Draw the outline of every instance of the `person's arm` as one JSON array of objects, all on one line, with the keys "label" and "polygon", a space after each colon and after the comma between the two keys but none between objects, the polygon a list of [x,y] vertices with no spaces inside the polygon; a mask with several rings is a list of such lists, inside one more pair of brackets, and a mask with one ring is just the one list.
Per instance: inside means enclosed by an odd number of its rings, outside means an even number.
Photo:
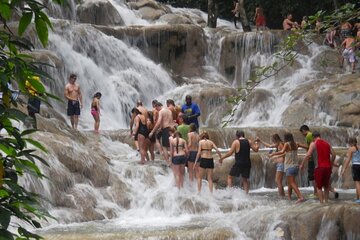
[{"label": "person's arm", "polygon": [[226,154],[219,159],[219,161],[221,164],[223,160],[229,157],[235,152],[236,148],[236,141],[233,141],[233,142],[230,149],[229,150]]},{"label": "person's arm", "polygon": [[255,140],[253,143],[251,140],[248,140],[251,148],[254,152],[258,152],[259,150],[259,146],[258,141]]},{"label": "person's arm", "polygon": [[153,129],[149,134],[150,139],[152,136],[160,126],[162,121],[162,117],[163,119],[161,112],[159,112],[159,115],[158,120],[155,125]]},{"label": "person's arm", "polygon": [[137,115],[134,120],[135,120],[135,126],[136,124],[135,128],[134,132],[133,130],[134,135],[138,132],[140,119]]},{"label": "person's arm", "polygon": [[288,142],[287,144],[286,142],[283,147],[280,151],[272,153],[269,155],[270,158],[276,156],[280,156],[285,155],[286,151],[286,150],[289,146]]},{"label": "person's arm", "polygon": [[69,95],[68,87],[66,84],[64,91],[64,95],[66,99],[70,101],[75,99],[72,99]]},{"label": "person's arm", "polygon": [[271,148],[277,147],[276,144],[270,144],[263,141],[259,138],[255,139],[257,140],[261,143],[266,147]]},{"label": "person's arm", "polygon": [[215,144],[212,142],[212,146],[213,144],[212,149],[213,147],[216,151],[219,157],[220,160],[221,158],[221,153]]},{"label": "person's arm", "polygon": [[185,139],[184,141],[185,151],[185,155],[188,156],[189,156],[188,144],[187,146]]},{"label": "person's arm", "polygon": [[99,116],[100,114],[100,102],[98,98],[96,101],[97,112],[98,110]]},{"label": "person's arm", "polygon": [[331,162],[333,166],[336,158],[336,153],[332,147],[331,148]]},{"label": "person's arm", "polygon": [[300,169],[303,169],[304,165],[311,157],[315,149],[315,144],[313,141],[310,145],[308,150],[301,164],[300,165]]},{"label": "person's arm", "polygon": [[80,108],[82,108],[83,104],[82,103],[82,95],[81,90],[79,85],[78,87],[78,99],[80,104]]},{"label": "person's arm", "polygon": [[352,148],[351,146],[348,150],[347,154],[347,158],[344,163],[343,166],[341,173],[341,175],[342,177],[349,164],[352,158],[353,153]]},{"label": "person's arm", "polygon": [[199,158],[200,158],[201,154],[201,146],[202,144],[200,140],[197,153],[194,165],[194,170],[197,163]]},{"label": "person's arm", "polygon": [[308,150],[309,149],[308,145],[300,143],[297,143],[298,148],[302,148]]},{"label": "person's arm", "polygon": [[136,115],[135,117],[134,113],[131,113],[130,126],[130,135],[134,134],[133,133],[133,127]]},{"label": "person's arm", "polygon": [[174,148],[172,142],[172,140],[170,140],[170,158],[172,159],[174,155]]},{"label": "person's arm", "polygon": [[188,138],[188,142],[187,146],[189,149],[192,145],[192,138],[190,133],[187,133]]}]

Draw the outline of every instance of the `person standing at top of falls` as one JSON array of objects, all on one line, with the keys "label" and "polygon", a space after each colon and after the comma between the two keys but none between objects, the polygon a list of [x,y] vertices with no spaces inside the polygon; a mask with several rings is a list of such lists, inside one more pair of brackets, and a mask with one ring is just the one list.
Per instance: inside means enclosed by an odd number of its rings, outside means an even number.
[{"label": "person standing at top of falls", "polygon": [[[275,181],[277,185],[278,189],[278,192],[281,197],[285,196],[284,188],[282,183],[284,174],[284,158],[283,156],[279,156],[281,157],[274,158],[276,163],[276,172]],[[273,134],[271,137],[271,139],[272,143],[270,144],[265,142],[258,138],[257,140],[261,143],[267,147],[274,148],[276,148],[276,152],[277,152],[283,149],[284,145],[284,143],[278,134]]]},{"label": "person standing at top of falls", "polygon": [[283,24],[283,30],[288,31],[299,28],[299,26],[297,22],[293,22],[292,20],[293,18],[292,14],[288,14],[286,18],[284,19]]},{"label": "person standing at top of falls", "polygon": [[[314,138],[312,133],[307,125],[302,125],[299,130],[301,133],[305,138],[305,140],[306,144],[297,143],[297,146],[304,149],[308,150],[310,145],[312,142]],[[314,183],[314,174],[315,164],[312,158],[310,158],[308,162],[308,182],[312,184],[313,186],[314,191],[314,195],[316,195],[317,191],[316,192],[316,187]]]},{"label": "person standing at top of falls", "polygon": [[352,73],[355,73],[356,53],[355,55],[356,45],[356,41],[354,37],[350,36],[349,36],[345,38],[341,45],[343,47],[342,58],[340,67],[343,67],[344,63],[344,60],[347,59],[347,60],[351,65]]},{"label": "person standing at top of falls", "polygon": [[358,202],[360,199],[360,145],[357,144],[357,139],[354,137],[350,137],[348,143],[350,146],[348,149],[347,155],[347,159],[345,161],[341,172],[341,176],[343,176],[351,160],[352,166],[352,172],[353,180],[355,181],[356,193],[356,198]]},{"label": "person standing at top of falls", "polygon": [[234,9],[231,11],[234,15],[233,22],[234,20],[234,26],[237,30],[238,29],[237,24],[237,22],[240,16],[240,5],[238,1],[238,0],[234,1],[233,2]]},{"label": "person standing at top of falls", "polygon": [[258,31],[261,30],[265,30],[266,24],[266,19],[263,12],[263,8],[261,6],[257,6],[255,9],[254,21],[256,26],[256,30]]},{"label": "person standing at top of falls", "polygon": [[94,126],[94,130],[95,134],[97,134],[99,133],[100,119],[100,99],[102,95],[100,92],[96,92],[94,96],[91,105],[91,114],[93,117],[95,121]]},{"label": "person standing at top of falls", "polygon": [[174,125],[172,112],[167,108],[163,107],[161,103],[159,102],[158,102],[154,105],[156,106],[156,110],[159,112],[158,119],[154,127],[151,131],[149,135],[149,139],[150,138],[156,133],[157,129],[161,128],[161,141],[164,159],[170,166],[168,150],[170,146],[169,138],[170,136],[169,131],[170,127],[173,127]]},{"label": "person standing at top of falls", "polygon": [[284,168],[286,175],[288,187],[288,199],[291,200],[292,191],[293,189],[299,199],[295,202],[297,203],[301,202],[305,200],[300,191],[299,190],[298,186],[295,179],[298,174],[299,170],[299,162],[297,152],[298,147],[294,140],[293,135],[290,133],[285,133],[284,135],[284,139],[285,143],[284,146],[281,151],[273,153],[270,154],[269,157],[272,158],[276,156],[278,157],[281,156],[285,156],[285,162],[284,160],[285,165]]},{"label": "person standing at top of falls", "polygon": [[210,193],[214,192],[213,191],[213,180],[214,160],[212,154],[212,149],[215,149],[220,159],[221,159],[221,154],[214,142],[209,139],[209,134],[205,131],[200,134],[200,139],[199,143],[198,150],[193,170],[195,170],[195,167],[198,161],[200,161],[199,168],[199,173],[197,177],[198,192],[201,193],[202,183],[202,179],[206,171],[208,183]]},{"label": "person standing at top of falls", "polygon": [[315,164],[315,170],[314,174],[317,191],[317,196],[319,197],[320,203],[328,202],[329,196],[331,171],[333,163],[336,157],[336,154],[332,148],[329,143],[322,139],[319,132],[315,131],[312,134],[315,140],[311,143],[303,161],[300,166],[300,169],[302,169],[305,162],[312,158]]},{"label": "person standing at top of falls", "polygon": [[199,123],[198,118],[200,115],[200,110],[199,106],[195,103],[192,102],[192,98],[189,94],[185,97],[185,101],[186,103],[182,105],[181,112],[184,113],[183,119],[184,117],[184,122],[189,125],[192,123],[194,123],[195,124],[197,129],[199,129]]},{"label": "person standing at top of falls", "polygon": [[233,178],[236,177],[242,176],[242,182],[244,190],[247,194],[249,191],[249,185],[250,185],[248,180],[250,176],[251,165],[250,154],[250,148],[257,153],[259,149],[259,145],[257,140],[253,141],[246,139],[243,131],[237,129],[236,134],[236,140],[234,140],[229,151],[222,157],[220,159],[220,164],[225,159],[229,157],[235,152],[235,162],[231,169],[229,174],[227,178],[227,185],[229,188],[233,186]]},{"label": "person standing at top of falls", "polygon": [[69,83],[66,84],[64,94],[65,97],[68,101],[67,111],[67,115],[71,117],[70,118],[72,128],[77,129],[79,120],[80,110],[82,107],[82,96],[79,84],[76,83],[77,78],[77,74],[71,74],[69,78]]}]

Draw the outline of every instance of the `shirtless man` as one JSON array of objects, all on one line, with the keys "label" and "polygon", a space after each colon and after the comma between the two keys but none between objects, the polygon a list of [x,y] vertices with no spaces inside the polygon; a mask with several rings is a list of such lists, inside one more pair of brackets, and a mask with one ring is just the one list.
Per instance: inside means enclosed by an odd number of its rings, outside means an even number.
[{"label": "shirtless man", "polygon": [[356,40],[351,36],[350,36],[346,38],[345,39],[341,44],[344,49],[342,55],[341,67],[343,67],[344,61],[344,59],[348,59],[347,60],[351,65],[352,69],[352,73],[355,73],[355,65],[356,59],[355,54]]},{"label": "shirtless man", "polygon": [[299,26],[297,22],[293,22],[292,19],[292,17],[293,19],[292,14],[288,14],[287,16],[288,17],[284,19],[283,24],[283,29],[287,31],[289,31],[295,28],[298,28]]},{"label": "shirtless man", "polygon": [[75,74],[71,74],[69,79],[69,83],[67,85],[66,83],[64,94],[65,98],[68,100],[67,115],[71,117],[70,118],[72,128],[77,129],[80,112],[80,110],[82,107],[82,95],[80,90],[80,86],[76,83],[77,75]]},{"label": "shirtless man", "polygon": [[161,128],[162,130],[162,135],[161,135],[163,151],[163,155],[167,163],[170,164],[169,159],[168,148],[170,147],[169,136],[170,138],[169,132],[169,128],[174,126],[172,111],[167,108],[161,106],[163,105],[159,102],[157,102],[155,106],[156,106],[156,110],[159,112],[158,119],[152,131],[150,132],[149,137],[149,138],[153,137],[151,136],[156,133],[157,129]]}]

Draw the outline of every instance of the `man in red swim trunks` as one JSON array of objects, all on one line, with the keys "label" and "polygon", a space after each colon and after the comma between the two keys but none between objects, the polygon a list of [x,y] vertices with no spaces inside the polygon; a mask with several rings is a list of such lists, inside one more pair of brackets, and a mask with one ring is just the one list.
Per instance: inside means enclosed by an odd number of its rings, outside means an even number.
[{"label": "man in red swim trunks", "polygon": [[319,197],[320,203],[328,202],[330,186],[331,169],[336,156],[336,154],[332,148],[329,143],[322,139],[321,139],[319,131],[314,131],[312,134],[314,138],[313,142],[310,145],[306,155],[301,165],[300,164],[300,169],[302,169],[305,162],[309,160],[312,155],[315,165],[315,169],[314,174],[315,182],[317,190],[317,196]]}]

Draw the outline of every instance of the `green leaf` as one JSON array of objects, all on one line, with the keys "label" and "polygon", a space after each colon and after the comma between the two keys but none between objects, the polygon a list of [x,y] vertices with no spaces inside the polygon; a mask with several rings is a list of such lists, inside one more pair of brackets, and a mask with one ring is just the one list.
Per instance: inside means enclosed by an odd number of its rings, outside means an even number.
[{"label": "green leaf", "polygon": [[9,196],[9,194],[6,190],[2,189],[0,189],[0,198],[5,198]]},{"label": "green leaf", "polygon": [[18,29],[18,33],[21,37],[23,33],[24,33],[31,21],[33,16],[33,13],[31,12],[27,12],[29,13],[24,13],[20,20]]},{"label": "green leaf", "polygon": [[27,80],[35,90],[39,93],[43,93],[45,92],[45,88],[41,82],[30,77],[30,78],[27,79]]},{"label": "green leaf", "polygon": [[47,153],[47,151],[45,147],[39,142],[35,140],[29,138],[25,138],[22,140],[24,140],[35,146],[37,148],[41,150],[46,153]]},{"label": "green leaf", "polygon": [[16,154],[16,152],[14,148],[5,146],[4,144],[0,143],[0,150],[4,152],[6,155],[15,156]]},{"label": "green leaf", "polygon": [[9,4],[8,3],[4,3],[2,0],[0,3],[0,11],[1,17],[5,19],[5,20],[9,20],[11,17],[11,9]]},{"label": "green leaf", "polygon": [[36,19],[35,17],[35,25],[38,36],[41,42],[44,47],[47,46],[48,42],[48,30],[46,22],[41,18],[37,17]]}]

